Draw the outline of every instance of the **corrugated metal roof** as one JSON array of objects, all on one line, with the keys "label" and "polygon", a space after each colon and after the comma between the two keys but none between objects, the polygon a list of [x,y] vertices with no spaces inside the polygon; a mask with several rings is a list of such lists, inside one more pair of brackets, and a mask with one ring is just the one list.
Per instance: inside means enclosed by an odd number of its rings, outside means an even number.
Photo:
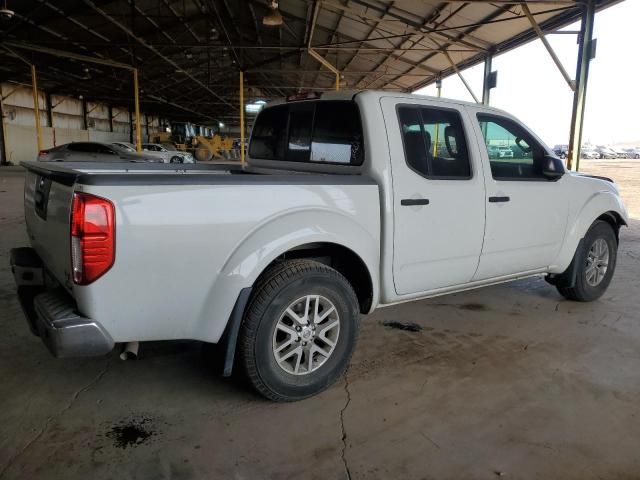
[{"label": "corrugated metal roof", "polygon": [[[60,0],[8,0],[8,7],[17,12],[13,19],[0,21],[0,39],[11,44],[12,50],[37,65],[43,87],[55,93],[73,94],[122,104],[131,102],[131,76],[124,70],[77,60],[64,59],[33,50],[43,47],[134,65],[140,69],[141,99],[145,110],[174,116],[225,119],[232,122],[238,114],[238,69],[244,69],[249,98],[272,98],[303,90],[322,90],[334,88],[335,75],[306,52],[308,45],[341,72],[343,87],[355,89],[382,89],[409,92],[454,73],[448,55],[460,69],[482,61],[488,52],[500,53],[536,38],[530,23],[522,11],[525,2],[544,31],[552,31],[580,19],[583,2],[576,0],[539,0],[524,2],[500,0],[450,1],[412,0],[281,0],[278,7],[285,23],[280,27],[264,26],[261,20],[270,12],[268,0]],[[5,50],[0,50],[0,79],[29,83],[29,72],[24,62]],[[619,0],[596,0],[598,10]]]}]

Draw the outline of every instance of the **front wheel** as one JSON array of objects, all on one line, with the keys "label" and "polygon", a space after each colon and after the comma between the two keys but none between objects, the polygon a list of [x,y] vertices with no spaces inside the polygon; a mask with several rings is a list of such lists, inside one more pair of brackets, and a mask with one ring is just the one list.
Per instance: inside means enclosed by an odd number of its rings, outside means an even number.
[{"label": "front wheel", "polygon": [[295,401],[317,394],[334,383],[346,370],[356,343],[359,319],[359,309],[356,295],[348,281],[337,271],[323,264],[309,260],[290,260],[277,265],[265,273],[257,283],[243,322],[239,346],[243,363],[249,379],[258,392],[273,401]]},{"label": "front wheel", "polygon": [[596,221],[590,228],[585,236],[574,257],[577,267],[574,286],[557,285],[558,292],[569,300],[588,302],[598,299],[606,290],[611,280],[616,266],[618,242],[614,230],[609,223],[602,221]]}]

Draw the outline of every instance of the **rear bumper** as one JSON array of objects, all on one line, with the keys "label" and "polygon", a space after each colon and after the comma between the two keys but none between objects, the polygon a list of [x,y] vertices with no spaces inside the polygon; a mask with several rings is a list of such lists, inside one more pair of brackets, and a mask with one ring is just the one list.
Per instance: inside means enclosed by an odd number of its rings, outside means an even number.
[{"label": "rear bumper", "polygon": [[115,343],[106,330],[96,321],[79,315],[74,301],[63,288],[48,288],[46,284],[44,268],[40,259],[34,249],[25,247],[10,250],[10,262],[17,288],[18,298],[32,333],[40,337],[54,356],[60,358],[96,356],[104,355],[113,349]]}]

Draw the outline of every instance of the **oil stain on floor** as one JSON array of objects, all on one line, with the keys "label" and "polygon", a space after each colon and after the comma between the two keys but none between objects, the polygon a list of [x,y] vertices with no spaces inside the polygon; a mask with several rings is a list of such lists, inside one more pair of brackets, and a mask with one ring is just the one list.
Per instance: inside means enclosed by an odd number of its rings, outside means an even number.
[{"label": "oil stain on floor", "polygon": [[149,442],[151,438],[157,434],[157,431],[154,429],[153,420],[147,417],[143,417],[138,419],[130,419],[124,420],[112,427],[105,435],[112,440],[115,447],[122,449],[133,448]]}]

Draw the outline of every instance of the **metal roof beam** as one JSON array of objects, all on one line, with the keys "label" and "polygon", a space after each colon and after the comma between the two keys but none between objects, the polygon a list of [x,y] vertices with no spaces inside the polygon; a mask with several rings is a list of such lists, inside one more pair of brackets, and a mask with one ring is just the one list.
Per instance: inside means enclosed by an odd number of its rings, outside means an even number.
[{"label": "metal roof beam", "polygon": [[[415,33],[424,35],[431,33],[442,37],[449,42],[462,44],[468,47],[481,50],[485,50],[491,45],[481,39],[474,39],[478,42],[484,43],[482,45],[474,44],[462,38],[457,38],[448,34],[434,31],[425,25],[395,13],[390,8],[386,15],[390,16],[415,29]],[[351,0],[356,3],[373,10],[376,10],[380,12],[385,11],[385,8],[374,5],[364,0]]]},{"label": "metal roof beam", "polygon": [[464,85],[467,90],[476,103],[481,103],[460,71],[448,52],[445,50],[443,53],[458,76],[461,81]]},{"label": "metal roof beam", "polygon": [[[411,66],[415,68],[422,69],[430,73],[434,73],[435,70],[403,58],[398,55],[394,55],[391,57],[401,62]],[[281,8],[281,13],[283,17],[297,21],[306,23],[306,19],[282,10]],[[371,45],[367,40],[358,39],[347,34],[342,33],[341,36],[346,39],[353,41],[361,42],[365,45],[369,47],[375,48],[375,45]],[[327,32],[331,32],[332,30],[317,23],[314,28]],[[248,68],[255,68],[258,66],[262,66],[271,62],[263,62],[259,64],[247,67]],[[257,5],[261,5],[262,7],[267,8],[257,0],[247,0]]]},{"label": "metal roof beam", "polygon": [[[572,5],[566,5],[563,9],[554,9],[558,14],[540,24],[543,31],[549,29],[556,29],[575,21],[575,16],[571,13],[576,11]],[[493,46],[492,52],[504,52],[534,39],[537,36],[533,30],[527,30],[516,35]],[[462,70],[483,62],[485,58],[485,54],[478,54],[457,64],[458,68]],[[433,77],[423,81],[417,82],[410,86],[410,91],[414,91],[433,83],[434,79]],[[478,28],[484,24],[489,23],[501,13],[497,11],[478,22],[478,26],[468,28],[471,30]],[[441,71],[442,77],[454,74],[453,68]],[[544,10],[546,11],[533,13],[535,15],[549,13],[553,10]],[[503,6],[501,6],[502,11],[508,10]],[[512,17],[513,19],[522,17]]]},{"label": "metal roof beam", "polygon": [[[458,37],[463,37],[471,33],[487,22],[492,20],[499,16],[508,11],[507,7],[499,6],[496,10],[483,18],[476,26],[468,28],[458,35]],[[421,63],[427,61],[439,53],[434,52],[425,56],[421,59]],[[452,44],[447,44],[442,46],[444,50],[448,48]],[[443,55],[447,56],[450,53],[442,51]],[[411,72],[411,69],[404,72],[405,74]],[[439,26],[450,18],[448,18],[438,25]],[[459,69],[457,63],[455,67]],[[439,72],[439,77],[441,76],[441,72]],[[436,77],[432,76],[432,80]],[[455,72],[453,68],[451,69]],[[409,88],[414,88],[413,86]]]},{"label": "metal roof beam", "polygon": [[[175,69],[181,70],[180,66],[172,60],[164,55],[154,47],[150,45],[143,39],[137,36],[127,27],[117,20],[109,16],[104,10],[99,7],[91,0],[83,0],[85,4],[86,4],[92,8],[106,19],[139,43],[144,46],[173,67]],[[186,71],[185,75],[189,76],[192,80],[215,97],[221,99],[216,93],[198,79],[192,76]],[[233,104],[228,103],[229,106],[233,108]]]},{"label": "metal roof beam", "polygon": [[521,8],[529,20],[533,29],[543,44],[557,68],[560,72],[571,90],[575,92],[576,85],[575,81],[570,77],[563,65],[545,36],[542,30],[537,23],[531,12],[526,4],[522,4]]},{"label": "metal roof beam", "polygon": [[[196,41],[197,42],[201,42],[201,40],[194,32],[190,26],[188,22],[185,21],[184,17],[178,14],[170,3],[166,0],[162,0],[164,5],[181,24],[182,24]],[[197,8],[199,6],[196,4]]]}]

